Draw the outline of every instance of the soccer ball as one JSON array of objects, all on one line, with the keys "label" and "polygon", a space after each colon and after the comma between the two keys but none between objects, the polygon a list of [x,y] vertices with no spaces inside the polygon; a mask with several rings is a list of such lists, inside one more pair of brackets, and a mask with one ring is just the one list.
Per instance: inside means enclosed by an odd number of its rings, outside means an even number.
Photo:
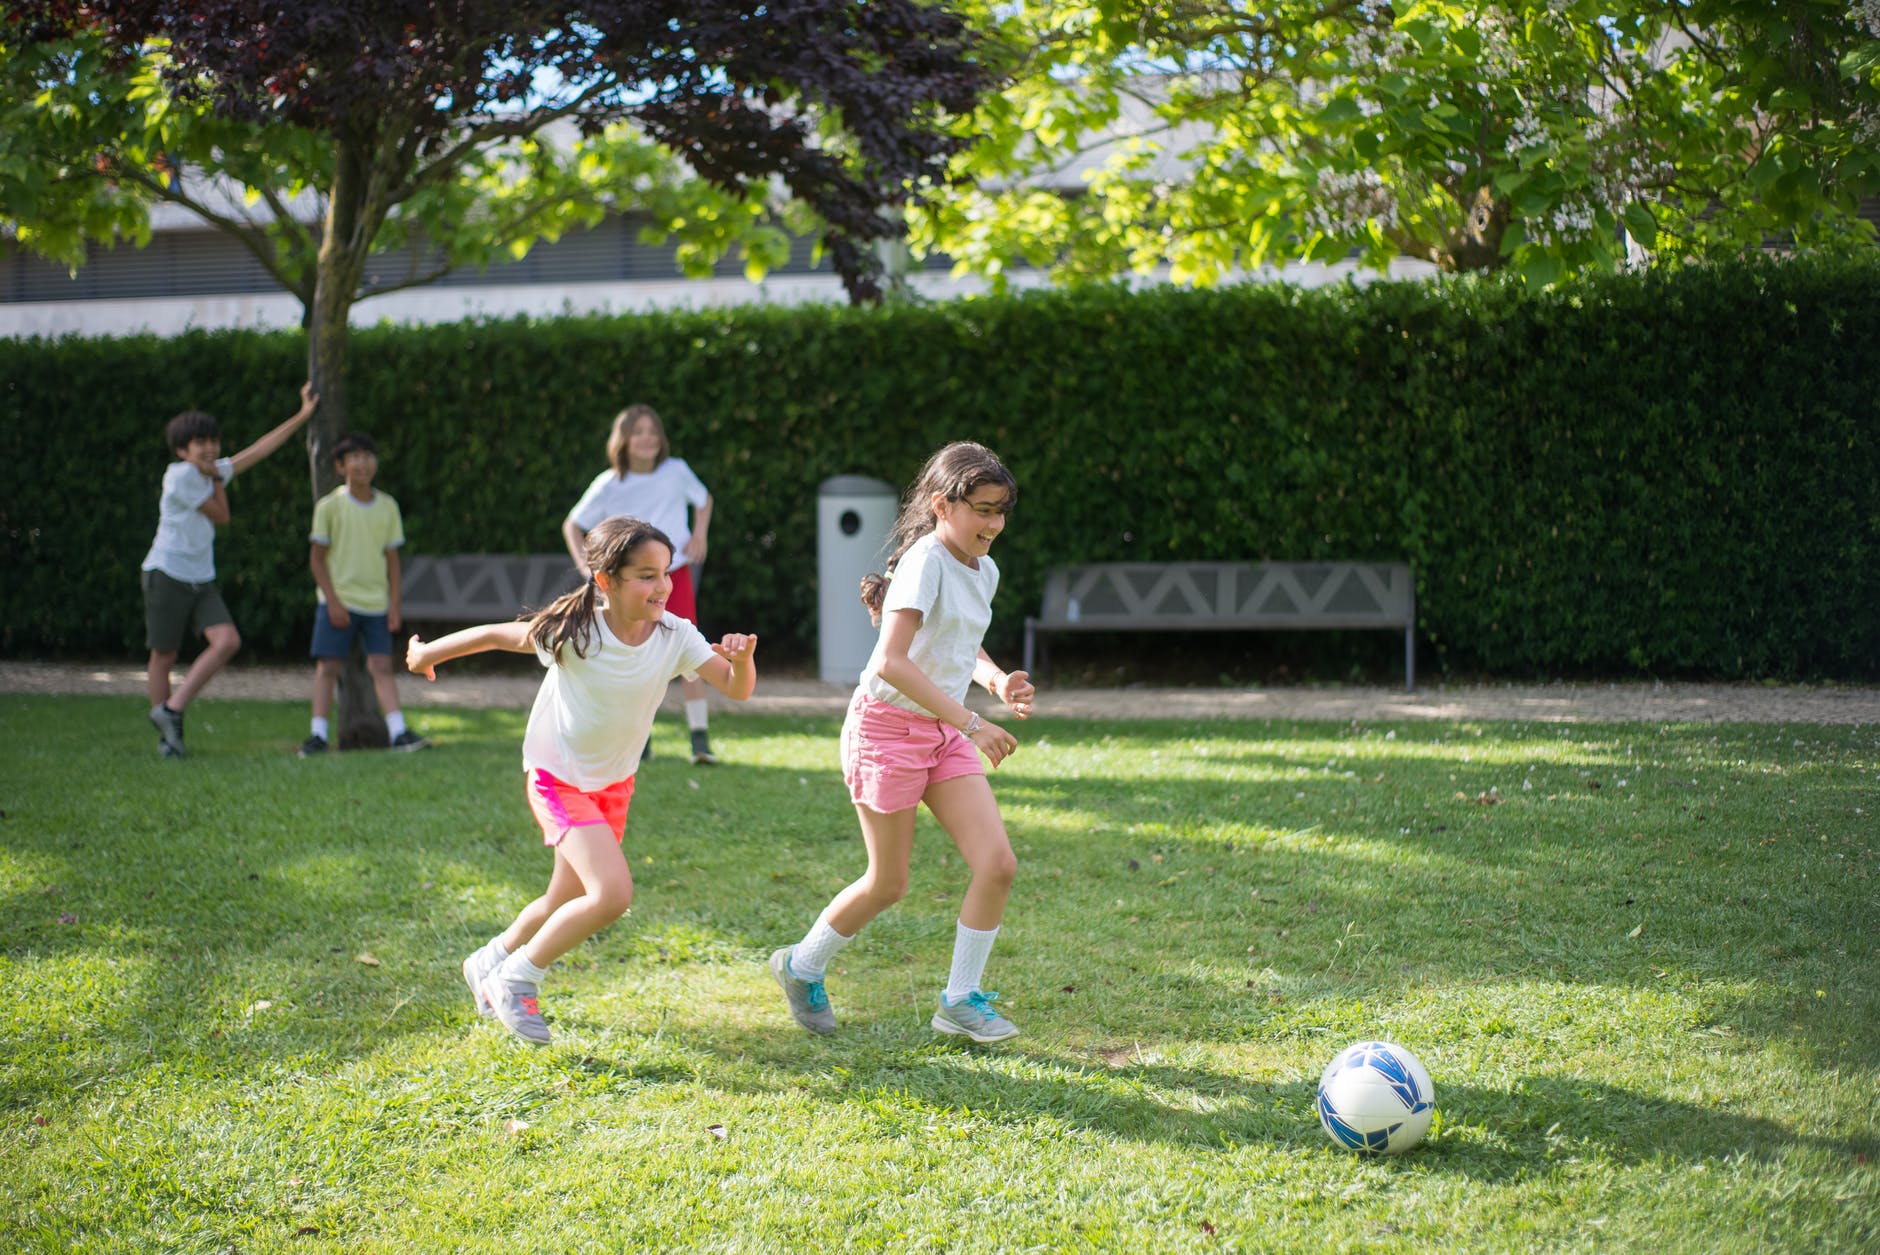
[{"label": "soccer ball", "polygon": [[1425,1135],[1433,1117],[1433,1088],[1425,1067],[1408,1049],[1387,1041],[1362,1041],[1347,1047],[1334,1058],[1323,1073],[1318,1088],[1318,1109],[1322,1127],[1335,1143],[1362,1154],[1396,1155],[1414,1147]]}]

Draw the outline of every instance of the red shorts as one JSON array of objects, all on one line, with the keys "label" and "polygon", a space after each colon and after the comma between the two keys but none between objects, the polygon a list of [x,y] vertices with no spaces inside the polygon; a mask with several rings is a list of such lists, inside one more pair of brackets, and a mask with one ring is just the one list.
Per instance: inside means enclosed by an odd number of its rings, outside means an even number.
[{"label": "red shorts", "polygon": [[697,625],[695,592],[692,567],[688,565],[670,573],[672,588],[664,609]]},{"label": "red shorts", "polygon": [[841,764],[854,802],[884,814],[916,807],[930,785],[969,775],[986,774],[977,748],[958,730],[931,715],[916,714],[878,700],[858,691],[850,706],[841,732]]},{"label": "red shorts", "polygon": [[544,834],[544,844],[551,847],[558,846],[571,828],[585,825],[604,824],[610,828],[618,843],[622,839],[634,783],[632,776],[595,791],[583,791],[555,777],[545,770],[535,769],[526,774],[526,790],[531,809]]}]

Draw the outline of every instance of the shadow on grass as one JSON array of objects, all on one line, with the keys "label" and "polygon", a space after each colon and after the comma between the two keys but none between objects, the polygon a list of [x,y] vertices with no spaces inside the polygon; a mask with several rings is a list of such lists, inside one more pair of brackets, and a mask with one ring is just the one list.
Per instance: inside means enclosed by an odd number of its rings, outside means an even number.
[{"label": "shadow on grass", "polygon": [[[35,960],[87,954],[108,961],[156,956],[145,978],[96,993],[97,1003],[36,1020],[17,1045],[37,1060],[65,1058],[61,1034],[109,1038],[120,1063],[197,1054],[238,1071],[308,1052],[343,1060],[468,1011],[455,964],[544,886],[550,866],[521,798],[517,712],[431,712],[452,734],[426,755],[348,755],[304,764],[291,758],[301,711],[281,703],[214,703],[200,724],[198,761],[156,762],[138,704],[120,699],[17,699],[9,704],[5,852],[30,870],[0,890],[0,949]],[[1511,773],[1508,764],[1442,762],[1353,814],[1339,808],[1363,790],[1343,778],[1191,780],[1152,774],[1065,781],[1043,755],[1021,756],[992,779],[1019,847],[1021,895],[1049,895],[1091,953],[1122,953],[1210,1034],[1227,1018],[1222,996],[1260,965],[1309,974],[1327,968],[1348,922],[1396,919],[1408,903],[1424,904],[1443,946],[1410,949],[1348,990],[1374,1004],[1413,989],[1543,972],[1554,980],[1656,989],[1669,968],[1695,980],[1781,983],[1796,963],[1833,966],[1833,945],[1871,933],[1876,909],[1852,887],[1796,879],[1795,846],[1717,851],[1692,835],[1689,806],[1630,842],[1627,800],[1606,789],[1547,815],[1467,800]],[[855,822],[830,749],[811,766],[761,764],[765,741],[838,726],[782,716],[721,719],[727,764],[704,774],[662,758],[644,770],[627,833],[640,925],[687,914],[740,950],[747,938],[792,939],[863,863]],[[1779,809],[1786,786],[1759,774],[1776,739],[1703,730],[1658,735],[1664,756],[1689,750],[1742,761],[1690,769],[1703,795],[1730,781],[1737,805]],[[1873,1040],[1850,1040],[1772,1004],[1737,1026],[1748,1037],[1800,1041],[1830,1065],[1870,1068]],[[1062,746],[1122,739],[1165,748],[1163,772],[1202,731],[1187,723],[1033,726]],[[935,869],[946,842],[923,818],[908,911],[946,916],[965,884],[957,860]],[[1196,1145],[1219,1139],[1219,1120],[1199,1121],[1127,1093],[1108,1100]],[[305,1013],[297,1032],[256,1034],[241,1009],[258,1001],[297,1002]],[[1208,814],[1245,816],[1262,834],[1232,851],[1206,834]],[[38,1101],[58,1078],[13,1073],[0,1105]],[[102,740],[86,720],[61,718],[71,701],[107,703],[116,721]],[[1301,725],[1210,726],[1229,746],[1256,735],[1283,739]],[[1364,766],[1414,778],[1414,767],[1379,750]],[[1025,831],[1024,813],[1057,818],[1066,830]],[[594,943],[608,955],[635,944],[623,929]],[[921,944],[942,960],[951,919]],[[1645,942],[1631,945],[1627,930],[1650,915]],[[1532,739],[1537,756],[1552,745],[1550,728]],[[1300,766],[1267,753],[1267,768]],[[1020,1108],[1020,1089],[995,1097]]]}]

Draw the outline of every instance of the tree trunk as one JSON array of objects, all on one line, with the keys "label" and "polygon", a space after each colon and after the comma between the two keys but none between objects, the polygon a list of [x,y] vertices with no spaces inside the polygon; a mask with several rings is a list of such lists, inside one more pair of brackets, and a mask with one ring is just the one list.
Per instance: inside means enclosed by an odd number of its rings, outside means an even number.
[{"label": "tree trunk", "polygon": [[[362,259],[360,211],[364,197],[366,176],[357,146],[338,144],[336,168],[317,265],[314,298],[305,318],[308,337],[309,378],[321,400],[308,428],[308,455],[315,502],[342,483],[330,451],[348,428],[346,365],[349,311],[355,295]],[[390,744],[383,715],[360,648],[352,649],[339,681],[333,725],[335,747],[383,749]],[[399,651],[394,641],[394,666]]]}]

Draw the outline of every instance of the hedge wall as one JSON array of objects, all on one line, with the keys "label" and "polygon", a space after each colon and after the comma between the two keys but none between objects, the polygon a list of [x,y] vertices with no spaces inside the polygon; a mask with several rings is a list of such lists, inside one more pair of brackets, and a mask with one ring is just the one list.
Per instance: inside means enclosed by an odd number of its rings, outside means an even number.
[{"label": "hedge wall", "polygon": [[[351,347],[353,424],[381,441],[381,482],[404,506],[411,552],[554,551],[563,513],[600,468],[609,418],[628,400],[651,401],[718,501],[704,602],[707,631],[746,629],[812,657],[816,620],[815,491],[827,476],[864,472],[903,485],[939,442],[971,436],[1001,451],[1021,481],[1021,503],[998,553],[1006,581],[990,647],[1010,652],[1050,563],[1108,558],[1407,558],[1418,568],[1424,648],[1440,664],[1516,677],[1596,673],[1854,679],[1880,675],[1880,265],[1805,261],[1603,277],[1538,297],[1497,279],[1301,290],[1278,286],[1061,292],[876,310],[771,307],[359,330]],[[218,332],[151,338],[0,342],[0,456],[13,483],[0,503],[0,646],[8,656],[138,656],[142,651],[137,569],[153,530],[166,417],[189,406],[219,414],[229,452],[292,411],[305,348],[296,334]],[[251,649],[296,657],[308,632],[307,467],[291,446],[231,486],[233,521],[217,542],[223,583]]]}]

